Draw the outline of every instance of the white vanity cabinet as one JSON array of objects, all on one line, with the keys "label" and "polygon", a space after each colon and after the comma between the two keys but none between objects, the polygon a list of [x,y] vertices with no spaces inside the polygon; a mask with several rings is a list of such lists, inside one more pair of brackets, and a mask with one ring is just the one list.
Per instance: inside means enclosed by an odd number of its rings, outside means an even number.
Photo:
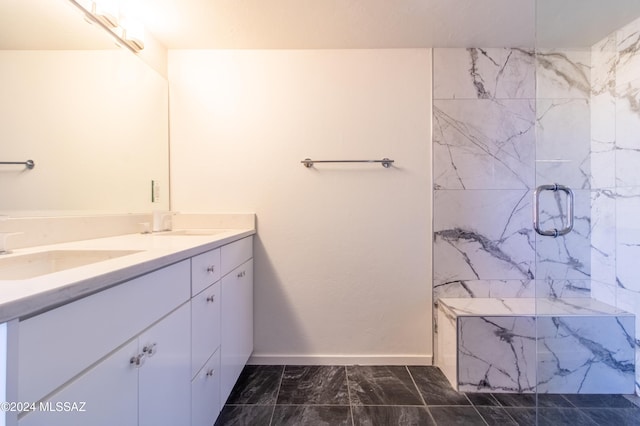
[{"label": "white vanity cabinet", "polygon": [[209,426],[214,424],[253,348],[253,242],[250,236],[138,277],[34,316],[20,319],[17,325],[17,354],[11,367],[17,372],[17,401],[34,403],[42,410],[19,414],[17,421],[18,426],[128,425],[147,426],[178,425]]},{"label": "white vanity cabinet", "polygon": [[[30,412],[19,418],[19,425],[171,425],[180,424],[190,417],[190,336],[184,332],[190,328],[189,282],[190,269],[188,260],[167,267],[20,322],[18,352],[18,401],[42,404],[51,411]],[[77,403],[84,411],[64,411],[64,404]],[[61,402],[63,411],[56,411]]]},{"label": "white vanity cabinet", "polygon": [[212,425],[228,397],[253,349],[253,237],[247,237],[192,259],[192,351],[192,426]]}]

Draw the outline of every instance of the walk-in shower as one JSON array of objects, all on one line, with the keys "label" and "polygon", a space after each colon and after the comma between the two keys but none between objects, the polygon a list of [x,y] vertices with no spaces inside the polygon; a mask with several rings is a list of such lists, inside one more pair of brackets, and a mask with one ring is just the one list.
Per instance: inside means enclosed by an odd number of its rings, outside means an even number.
[{"label": "walk-in shower", "polygon": [[436,360],[454,386],[462,391],[546,394],[634,394],[640,391],[637,363],[640,331],[640,225],[637,220],[640,204],[640,1],[617,1],[612,2],[536,0],[536,46],[482,46],[434,49],[433,151],[434,189],[434,300],[437,306]]}]

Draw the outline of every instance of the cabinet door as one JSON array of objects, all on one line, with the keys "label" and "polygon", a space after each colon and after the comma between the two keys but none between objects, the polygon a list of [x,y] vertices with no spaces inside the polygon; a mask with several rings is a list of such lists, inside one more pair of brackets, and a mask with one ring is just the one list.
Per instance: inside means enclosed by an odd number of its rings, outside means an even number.
[{"label": "cabinet door", "polygon": [[221,402],[223,406],[253,350],[253,259],[250,260],[241,265],[221,280]]},{"label": "cabinet door", "polygon": [[[131,358],[138,353],[138,341],[133,341],[114,353],[79,377],[43,403],[45,411],[35,411],[28,414],[19,420],[19,426],[87,426],[114,426],[136,426],[138,418],[138,371],[130,362]],[[64,411],[66,406],[70,411]],[[65,405],[65,403],[77,405]]]},{"label": "cabinet door", "polygon": [[192,340],[192,355],[191,360],[192,366],[191,373],[193,378],[220,345],[220,282],[214,284],[193,298],[191,302],[191,306],[192,326],[191,330]]},{"label": "cabinet door", "polygon": [[181,425],[190,423],[191,402],[190,335],[188,331],[190,327],[190,304],[186,303],[182,306],[139,336],[139,349],[146,354],[143,365],[138,369],[139,375],[139,426]]}]

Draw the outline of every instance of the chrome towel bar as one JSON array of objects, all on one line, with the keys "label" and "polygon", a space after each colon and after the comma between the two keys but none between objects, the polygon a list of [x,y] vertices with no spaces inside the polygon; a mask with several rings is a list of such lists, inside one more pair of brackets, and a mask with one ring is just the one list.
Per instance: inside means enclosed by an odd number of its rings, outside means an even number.
[{"label": "chrome towel bar", "polygon": [[3,165],[24,165],[29,169],[33,169],[35,166],[35,164],[33,160],[26,160],[28,161],[20,162],[4,162],[0,161],[0,164]]},{"label": "chrome towel bar", "polygon": [[381,160],[312,160],[307,158],[301,161],[301,162],[305,167],[310,168],[316,163],[381,163],[384,168],[389,168],[395,161],[388,158],[384,158]]}]

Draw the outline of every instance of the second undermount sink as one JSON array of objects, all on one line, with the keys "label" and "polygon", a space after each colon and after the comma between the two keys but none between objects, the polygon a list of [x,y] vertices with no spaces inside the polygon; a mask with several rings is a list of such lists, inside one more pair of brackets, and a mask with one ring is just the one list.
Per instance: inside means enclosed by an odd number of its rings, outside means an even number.
[{"label": "second undermount sink", "polygon": [[222,233],[228,232],[230,229],[180,229],[178,230],[166,231],[152,234],[159,236],[209,236],[216,235]]},{"label": "second undermount sink", "polygon": [[0,280],[22,280],[78,267],[112,259],[141,252],[134,250],[54,250],[13,256],[8,256],[4,258],[0,257]]}]

